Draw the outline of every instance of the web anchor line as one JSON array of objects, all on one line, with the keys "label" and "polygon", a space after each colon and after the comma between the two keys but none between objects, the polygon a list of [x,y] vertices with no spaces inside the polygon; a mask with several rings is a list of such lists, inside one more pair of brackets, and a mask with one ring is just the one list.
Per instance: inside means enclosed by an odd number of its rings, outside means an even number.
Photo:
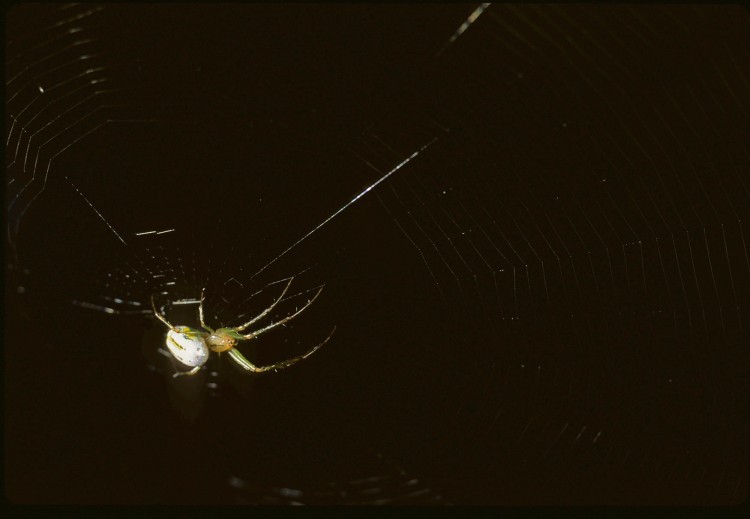
[{"label": "web anchor line", "polygon": [[407,164],[435,142],[439,137],[435,137],[425,144],[377,180],[362,191],[323,221],[277,256],[250,277],[251,280],[258,275],[317,231],[369,192]]},{"label": "web anchor line", "polygon": [[122,237],[114,228],[94,206],[86,197],[73,183],[67,176],[63,176],[69,182],[72,187],[83,199],[89,206],[122,243],[127,246],[127,243]]}]

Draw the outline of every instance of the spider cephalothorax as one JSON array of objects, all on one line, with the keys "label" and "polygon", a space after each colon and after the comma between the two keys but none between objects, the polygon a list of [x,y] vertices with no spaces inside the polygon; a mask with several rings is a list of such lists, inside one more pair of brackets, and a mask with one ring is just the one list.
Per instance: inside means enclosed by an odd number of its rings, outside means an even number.
[{"label": "spider cephalothorax", "polygon": [[256,366],[247,360],[236,348],[239,341],[250,340],[291,320],[311,305],[321,292],[323,287],[300,309],[286,317],[250,333],[242,334],[244,330],[270,313],[282,299],[291,285],[294,278],[290,278],[282,293],[269,307],[249,321],[237,327],[223,327],[215,330],[207,326],[204,320],[203,304],[205,288],[201,293],[199,308],[199,317],[202,330],[185,326],[172,326],[157,309],[152,296],[151,300],[154,313],[170,330],[167,334],[166,345],[172,356],[181,363],[193,369],[189,371],[175,373],[174,376],[195,374],[206,363],[210,350],[218,353],[225,352],[240,366],[247,371],[262,372],[287,367],[309,356],[329,340],[335,330],[335,326],[326,339],[303,355],[267,366]]},{"label": "spider cephalothorax", "polygon": [[205,340],[209,349],[215,352],[222,352],[227,351],[235,347],[238,341],[243,339],[243,336],[231,328],[219,328],[206,336]]}]

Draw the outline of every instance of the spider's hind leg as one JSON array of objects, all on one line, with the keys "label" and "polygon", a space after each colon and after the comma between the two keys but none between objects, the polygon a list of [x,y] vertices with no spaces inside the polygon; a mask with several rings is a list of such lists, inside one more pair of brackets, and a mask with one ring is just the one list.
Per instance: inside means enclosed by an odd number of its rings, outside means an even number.
[{"label": "spider's hind leg", "polygon": [[175,378],[182,376],[191,376],[196,374],[200,370],[201,366],[197,366],[195,367],[189,371],[183,371],[185,372],[178,371],[172,374],[172,377]]},{"label": "spider's hind leg", "polygon": [[235,347],[227,352],[232,360],[245,370],[257,373],[273,370],[283,369],[292,365],[310,356],[324,345],[331,337],[337,328],[335,326],[331,332],[325,340],[318,344],[303,355],[290,359],[269,365],[265,366],[257,366],[248,361]]}]

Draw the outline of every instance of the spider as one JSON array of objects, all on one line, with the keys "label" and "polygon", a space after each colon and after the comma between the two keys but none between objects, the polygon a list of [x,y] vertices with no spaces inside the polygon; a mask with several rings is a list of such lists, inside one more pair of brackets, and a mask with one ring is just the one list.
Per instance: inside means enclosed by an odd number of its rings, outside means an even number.
[{"label": "spider", "polygon": [[172,326],[156,308],[152,294],[151,298],[152,308],[156,317],[169,328],[166,339],[166,346],[173,357],[181,363],[193,369],[188,371],[174,373],[173,377],[196,374],[206,362],[211,350],[218,353],[227,352],[231,359],[245,370],[257,373],[284,368],[310,356],[327,342],[336,330],[335,326],[326,339],[304,354],[294,358],[265,366],[256,366],[246,359],[236,348],[238,341],[250,340],[291,320],[312,304],[322,291],[323,287],[300,309],[286,317],[248,334],[239,333],[269,314],[285,295],[294,278],[292,276],[281,294],[272,304],[251,320],[237,327],[224,327],[214,330],[205,324],[203,306],[205,287],[201,292],[201,298],[199,306],[199,317],[202,330],[185,326]]}]

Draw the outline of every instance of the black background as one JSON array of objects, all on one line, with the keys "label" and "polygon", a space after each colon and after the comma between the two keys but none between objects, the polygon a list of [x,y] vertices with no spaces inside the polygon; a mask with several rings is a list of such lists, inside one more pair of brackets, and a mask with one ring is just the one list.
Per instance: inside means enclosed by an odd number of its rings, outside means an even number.
[{"label": "black background", "polygon": [[[473,5],[88,5],[76,6],[17,5],[6,14],[6,159],[9,183],[6,187],[5,493],[13,503],[191,503],[734,504],[747,498],[747,357],[750,265],[747,260],[748,174],[748,16],[732,6],[491,6],[453,44],[443,47],[473,11]],[[141,302],[166,289],[162,303],[196,296],[206,282],[209,319],[227,326],[267,305],[281,287],[272,284],[255,304],[241,306],[252,291],[309,267],[293,285],[304,291],[326,283],[320,299],[288,327],[261,338],[254,353],[262,363],[295,356],[338,327],[329,344],[299,365],[279,373],[247,378],[217,357],[197,377],[170,379],[170,364],[156,352],[165,331],[158,321],[112,299]],[[251,276],[370,184],[428,143],[419,156],[251,280]],[[195,325],[194,305],[168,310],[171,321]],[[40,152],[38,170],[19,161],[31,134],[30,153]],[[164,274],[177,283],[169,289],[152,275]],[[135,233],[173,228],[175,232],[143,237]],[[80,302],[114,309],[114,314],[93,310]]]}]

